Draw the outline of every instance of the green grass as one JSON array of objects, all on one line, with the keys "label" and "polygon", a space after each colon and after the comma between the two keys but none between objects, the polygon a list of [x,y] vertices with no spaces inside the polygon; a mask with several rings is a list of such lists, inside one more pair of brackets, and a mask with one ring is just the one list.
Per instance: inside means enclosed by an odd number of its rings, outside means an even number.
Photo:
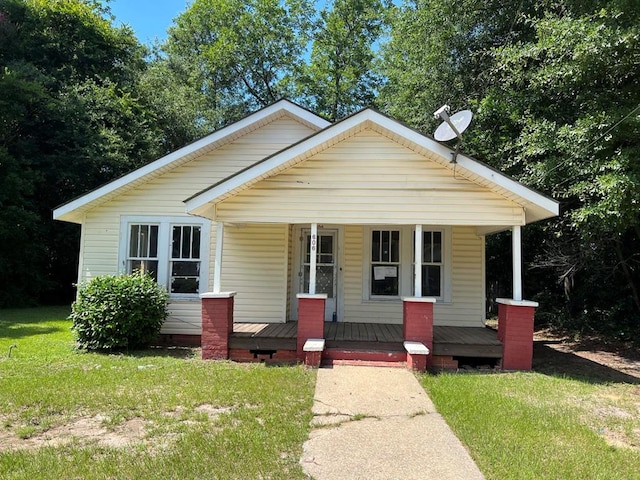
[{"label": "green grass", "polygon": [[448,374],[421,377],[422,383],[439,411],[468,449],[487,479],[626,479],[640,479],[640,386],[627,384],[605,384],[533,373],[509,373],[505,374]]},{"label": "green grass", "polygon": [[[203,362],[189,349],[156,349],[112,355],[75,352],[67,308],[0,310],[0,479],[100,479],[105,478],[144,479],[248,479],[261,478],[288,479],[305,478],[299,465],[302,444],[308,436],[315,379],[314,373],[299,367],[269,367],[262,365],[239,365],[228,362]],[[104,441],[111,438],[132,440],[130,444],[121,446]],[[135,434],[128,433],[130,425],[143,425]]]}]

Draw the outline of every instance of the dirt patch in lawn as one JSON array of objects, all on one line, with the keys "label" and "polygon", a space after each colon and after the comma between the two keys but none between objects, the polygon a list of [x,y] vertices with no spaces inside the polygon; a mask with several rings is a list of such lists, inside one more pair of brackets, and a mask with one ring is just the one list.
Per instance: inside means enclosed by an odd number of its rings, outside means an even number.
[{"label": "dirt patch in lawn", "polygon": [[125,421],[112,428],[107,428],[104,424],[106,418],[100,415],[76,417],[67,423],[50,428],[45,431],[26,435],[19,435],[14,431],[7,429],[0,429],[0,451],[9,450],[35,449],[45,447],[53,447],[76,443],[84,445],[94,444],[104,446],[118,448],[143,442],[146,432],[146,421],[140,418],[133,418]]},{"label": "dirt patch in lawn", "polygon": [[536,331],[534,338],[534,370],[544,373],[554,373],[582,379],[596,383],[623,383],[640,384],[640,350],[631,343],[613,342],[605,342],[599,339],[587,337],[578,340],[565,336],[556,334],[548,329]]},{"label": "dirt patch in lawn", "polygon": [[[10,425],[9,419],[0,417],[0,451],[30,450],[46,447],[54,447],[73,444],[83,446],[95,445],[114,448],[120,448],[139,444],[165,446],[178,438],[179,434],[175,432],[169,432],[149,438],[148,433],[155,426],[153,422],[137,417],[126,420],[114,426],[107,427],[108,417],[101,415],[76,417],[63,424],[57,425],[40,432],[36,431],[27,433],[20,426]],[[203,404],[194,408],[192,413],[206,416],[206,422],[214,422],[222,414],[231,412],[238,407],[218,407],[208,404]],[[175,420],[175,426],[188,425],[199,423],[184,407],[179,407],[162,415]]]}]

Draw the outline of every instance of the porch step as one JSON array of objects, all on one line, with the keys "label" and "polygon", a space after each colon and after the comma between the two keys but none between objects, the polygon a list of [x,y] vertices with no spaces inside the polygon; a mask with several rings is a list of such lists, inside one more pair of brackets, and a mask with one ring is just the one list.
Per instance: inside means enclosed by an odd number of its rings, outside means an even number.
[{"label": "porch step", "polygon": [[404,366],[406,362],[406,352],[402,350],[376,349],[372,349],[370,345],[369,348],[363,349],[337,348],[326,348],[322,355],[322,362],[326,364],[338,363],[361,364],[371,365]]}]

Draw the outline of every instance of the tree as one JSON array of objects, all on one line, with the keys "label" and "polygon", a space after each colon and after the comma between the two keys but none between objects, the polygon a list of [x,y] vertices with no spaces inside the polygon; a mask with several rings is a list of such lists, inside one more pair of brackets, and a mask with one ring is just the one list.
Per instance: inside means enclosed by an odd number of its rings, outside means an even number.
[{"label": "tree", "polygon": [[170,60],[188,67],[180,72],[185,83],[204,95],[215,117],[209,120],[213,125],[218,127],[235,120],[249,112],[269,104],[290,93],[295,66],[302,63],[314,14],[313,3],[306,0],[195,0],[186,11],[176,19],[176,25],[169,30],[169,38],[163,48]]},{"label": "tree", "polygon": [[428,117],[443,103],[451,103],[455,108],[470,107],[477,111],[473,126],[465,134],[465,149],[532,186],[562,200],[562,216],[546,224],[528,227],[524,250],[532,253],[527,260],[533,268],[526,277],[530,292],[544,297],[556,322],[618,334],[640,325],[640,303],[638,299],[639,216],[638,113],[640,106],[638,11],[633,1],[584,1],[488,2],[488,11],[463,0],[448,2],[434,0],[406,6],[394,27],[391,41],[385,49],[384,71],[390,78],[381,95],[381,102],[389,112],[428,132],[435,126]]},{"label": "tree", "polygon": [[337,120],[364,106],[371,105],[382,82],[382,77],[374,72],[373,65],[376,55],[375,47],[385,32],[390,6],[387,2],[379,0],[336,0],[320,11],[321,25],[314,35],[309,64],[303,67],[298,86],[304,102],[309,104],[310,108],[332,121]]},{"label": "tree", "polygon": [[72,299],[72,284],[77,278],[78,229],[74,226],[52,221],[51,212],[54,207],[142,164],[163,153],[163,133],[154,127],[154,114],[137,81],[145,66],[145,51],[128,28],[114,28],[105,16],[109,13],[96,2],[78,0],[2,0],[0,6],[0,166],[0,306]]}]

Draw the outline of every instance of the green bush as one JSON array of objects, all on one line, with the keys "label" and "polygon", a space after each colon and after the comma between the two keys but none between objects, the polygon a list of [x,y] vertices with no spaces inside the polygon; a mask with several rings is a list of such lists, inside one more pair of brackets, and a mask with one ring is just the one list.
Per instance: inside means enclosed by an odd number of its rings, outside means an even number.
[{"label": "green bush", "polygon": [[166,306],[168,297],[166,290],[158,285],[150,276],[136,273],[131,275],[109,275],[99,276],[79,286],[77,299],[72,306],[72,312],[69,319],[73,321],[73,329],[77,336],[79,348],[89,350],[113,350],[142,347],[147,345],[156,338],[164,321],[168,314]]}]

